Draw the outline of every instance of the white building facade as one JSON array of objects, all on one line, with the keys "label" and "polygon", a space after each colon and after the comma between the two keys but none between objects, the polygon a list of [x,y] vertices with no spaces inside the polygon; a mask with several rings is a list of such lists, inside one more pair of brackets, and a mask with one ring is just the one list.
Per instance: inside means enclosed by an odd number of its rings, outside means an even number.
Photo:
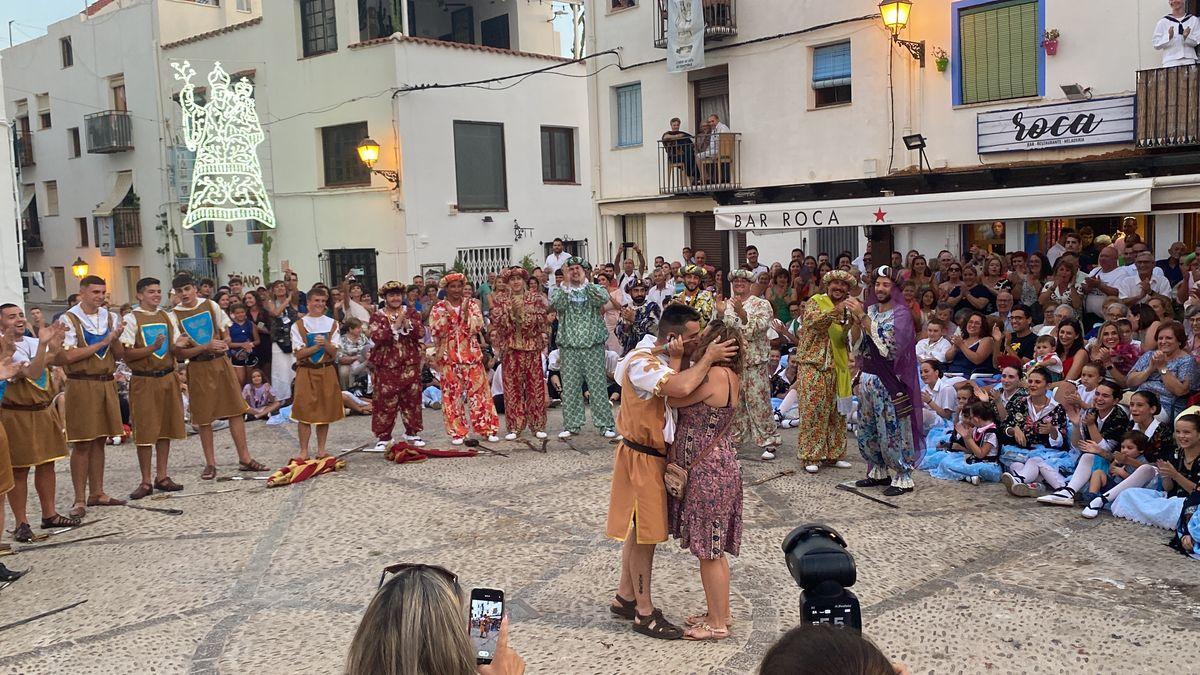
[{"label": "white building facade", "polygon": [[[583,251],[595,237],[590,183],[586,85],[582,66],[561,60],[550,4],[538,0],[478,1],[445,8],[436,0],[254,0],[251,13],[240,15],[226,2],[221,9],[234,19],[203,30],[162,34],[144,63],[154,122],[145,124],[154,141],[133,140],[137,150],[154,147],[153,165],[144,171],[132,166],[134,187],[142,206],[142,247],[118,247],[113,259],[82,248],[79,254],[101,274],[133,278],[129,267],[160,277],[182,268],[222,282],[236,273],[253,288],[280,277],[285,266],[297,272],[302,284],[337,281],[353,270],[371,285],[451,267],[458,260],[476,278],[526,257],[540,262],[554,237],[566,238]],[[181,226],[190,194],[193,155],[184,145],[173,64],[186,61],[194,68],[201,101],[208,99],[206,77],[217,61],[235,82],[245,78],[253,83],[256,108],[265,136],[257,151],[278,226],[269,230],[256,221],[207,222],[185,231]],[[548,67],[572,77],[534,76],[518,83],[516,78],[469,87],[420,88],[502,77]],[[356,147],[370,137],[381,147],[373,172],[360,161]],[[41,218],[43,240],[54,236],[75,248],[63,224]],[[55,252],[30,263],[53,270],[76,251]],[[126,299],[133,291],[118,282],[113,299]],[[40,162],[30,183],[49,179]],[[156,5],[194,4],[157,0]],[[7,91],[6,100],[17,100],[17,91]]]},{"label": "white building facade", "polygon": [[[619,47],[621,68],[606,69],[591,81],[598,216],[603,240],[637,240],[648,253],[678,258],[681,247],[703,248],[724,267],[736,266],[744,244],[757,244],[764,262],[787,261],[791,250],[861,253],[865,225],[892,224],[896,250],[960,252],[975,244],[998,250],[1046,250],[1061,227],[1091,227],[1097,235],[1113,231],[1131,216],[1162,258],[1172,241],[1200,239],[1189,177],[1200,172],[1200,130],[1195,129],[1197,66],[1165,74],[1151,40],[1155,24],[1170,7],[1162,0],[1099,0],[1087,3],[1016,0],[914,1],[902,39],[925,44],[925,67],[883,27],[877,0],[702,0],[706,49],[703,68],[670,74],[665,60],[666,0],[589,0],[588,46],[591,53]],[[702,122],[714,111],[730,129],[707,161],[694,149],[660,139],[674,116],[682,119],[682,130],[700,136]],[[1118,180],[1133,180],[1113,203],[1080,196],[1072,185]],[[1019,209],[952,209],[940,194],[958,194],[957,202],[978,207],[977,190],[1002,190],[991,203],[1021,203]],[[923,135],[927,162],[904,145],[903,137]],[[1061,185],[1062,198],[1039,199],[1030,189],[1047,185]],[[1055,27],[1061,34],[1055,45],[1045,45],[1044,34]],[[924,211],[907,209],[908,202],[926,205]]]},{"label": "white building facade", "polygon": [[[24,297],[21,273],[24,252],[20,242],[21,229],[20,216],[16,209],[17,199],[16,184],[16,168],[14,160],[15,144],[4,143],[0,145],[0,304],[9,303],[24,304]],[[0,100],[0,126],[12,136],[14,121],[7,115],[5,101]],[[0,68],[0,91],[3,86],[3,74]]]}]

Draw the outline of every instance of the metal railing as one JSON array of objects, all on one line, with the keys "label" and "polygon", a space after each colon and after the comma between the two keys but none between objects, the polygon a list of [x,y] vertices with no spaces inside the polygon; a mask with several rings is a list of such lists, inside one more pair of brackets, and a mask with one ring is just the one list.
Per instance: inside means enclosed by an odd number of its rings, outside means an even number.
[{"label": "metal railing", "polygon": [[202,279],[206,278],[213,279],[218,279],[218,266],[216,261],[208,257],[197,258],[175,257],[175,273],[188,272],[196,279]]},{"label": "metal railing", "polygon": [[729,132],[701,136],[695,138],[659,139],[658,146],[660,194],[704,193],[741,188],[740,166],[740,151],[741,133]]},{"label": "metal railing", "polygon": [[133,149],[131,118],[128,111],[116,110],[111,110],[95,113],[85,116],[85,122],[87,142],[87,152],[94,154],[105,154],[123,152]]},{"label": "metal railing", "polygon": [[42,249],[43,245],[40,228],[40,221],[37,215],[27,212],[22,217],[22,238],[26,249]]},{"label": "metal railing", "polygon": [[116,207],[112,212],[115,246],[119,248],[138,247],[142,246],[140,211],[139,207]]},{"label": "metal railing", "polygon": [[[702,0],[706,40],[723,40],[737,35],[736,6],[736,0]],[[654,46],[658,48],[665,48],[667,43],[668,13],[668,3],[677,3],[681,0],[656,0]],[[683,0],[686,5],[692,0]]]},{"label": "metal railing", "polygon": [[485,280],[489,274],[497,274],[511,265],[512,246],[496,246],[494,247],[481,247],[459,248],[457,252],[457,261],[460,262],[466,276],[471,282],[477,284]]},{"label": "metal railing", "polygon": [[18,167],[28,167],[35,165],[33,150],[33,136],[31,131],[26,131],[18,129],[15,131],[14,144],[14,149],[15,159]]},{"label": "metal railing", "polygon": [[1200,144],[1200,65],[1181,66],[1146,70],[1137,72],[1136,105],[1136,141],[1138,147],[1155,148],[1196,145]]}]

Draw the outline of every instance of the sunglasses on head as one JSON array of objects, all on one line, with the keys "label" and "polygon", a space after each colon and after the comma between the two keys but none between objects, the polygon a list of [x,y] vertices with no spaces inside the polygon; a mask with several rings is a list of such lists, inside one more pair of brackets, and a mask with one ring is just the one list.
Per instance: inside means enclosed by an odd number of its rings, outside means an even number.
[{"label": "sunglasses on head", "polygon": [[458,585],[458,580],[455,574],[442,566],[418,563],[395,563],[384,568],[380,578],[379,587],[383,586],[389,576],[393,576],[408,570],[423,570],[427,569],[436,572],[452,583],[456,588]]}]

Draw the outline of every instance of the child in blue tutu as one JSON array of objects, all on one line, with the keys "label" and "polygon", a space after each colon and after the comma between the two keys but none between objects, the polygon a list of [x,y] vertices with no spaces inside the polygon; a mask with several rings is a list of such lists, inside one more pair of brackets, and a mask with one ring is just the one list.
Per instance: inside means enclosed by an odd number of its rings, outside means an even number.
[{"label": "child in blue tutu", "polygon": [[1174,529],[1178,524],[1186,498],[1196,490],[1200,479],[1200,414],[1186,414],[1175,421],[1175,433],[1176,449],[1169,461],[1161,458],[1155,465],[1162,482],[1162,489],[1132,488],[1122,492],[1112,503],[1113,514],[1133,521],[1166,529]]},{"label": "child in blue tutu", "polygon": [[955,428],[957,439],[939,464],[930,470],[930,476],[945,480],[960,480],[978,486],[983,482],[999,482],[1001,474],[999,463],[999,444],[996,431],[995,411],[991,405],[974,399],[961,410]]}]

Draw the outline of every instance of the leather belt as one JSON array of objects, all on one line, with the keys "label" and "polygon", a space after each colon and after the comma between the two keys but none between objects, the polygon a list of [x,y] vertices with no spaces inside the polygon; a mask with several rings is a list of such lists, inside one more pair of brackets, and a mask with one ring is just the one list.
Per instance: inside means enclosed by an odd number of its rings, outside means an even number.
[{"label": "leather belt", "polygon": [[202,354],[192,357],[188,360],[195,362],[203,362],[212,361],[225,355],[221,353],[209,352],[211,353]]},{"label": "leather belt", "polygon": [[320,369],[335,365],[333,361],[323,361],[316,364],[311,364],[311,362],[302,363],[298,363],[297,366],[299,368]]},{"label": "leather belt", "polygon": [[52,402],[48,402],[40,404],[25,405],[5,401],[0,404],[0,408],[8,410],[32,412],[37,412],[45,410],[51,406]]},{"label": "leather belt", "polygon": [[174,369],[164,369],[166,370],[152,371],[131,371],[132,375],[137,377],[158,378],[174,373]]},{"label": "leather belt", "polygon": [[664,452],[656,448],[638,443],[625,438],[620,442],[630,449],[648,455],[661,458],[666,458],[667,456]]},{"label": "leather belt", "polygon": [[110,374],[106,375],[95,375],[80,373],[67,373],[67,380],[76,380],[93,381],[108,382],[114,380],[114,376]]}]

